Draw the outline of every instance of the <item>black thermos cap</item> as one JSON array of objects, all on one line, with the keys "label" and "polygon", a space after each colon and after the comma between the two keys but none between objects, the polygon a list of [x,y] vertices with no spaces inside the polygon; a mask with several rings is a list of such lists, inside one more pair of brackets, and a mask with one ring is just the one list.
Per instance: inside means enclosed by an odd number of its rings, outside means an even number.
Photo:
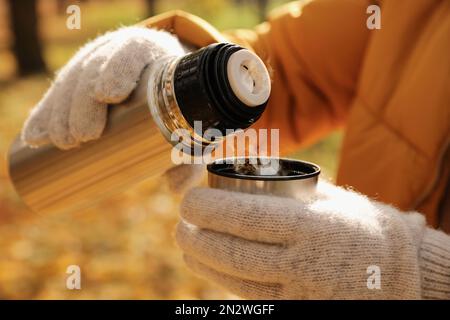
[{"label": "black thermos cap", "polygon": [[174,90],[177,103],[184,117],[189,124],[194,128],[194,121],[202,121],[202,131],[212,128],[219,129],[224,135],[226,129],[244,129],[252,125],[261,115],[265,109],[267,101],[258,106],[249,106],[242,102],[234,93],[229,82],[227,71],[227,64],[229,59],[232,54],[240,50],[244,50],[242,47],[227,43],[220,43],[210,45],[181,58],[176,67],[174,75]]}]

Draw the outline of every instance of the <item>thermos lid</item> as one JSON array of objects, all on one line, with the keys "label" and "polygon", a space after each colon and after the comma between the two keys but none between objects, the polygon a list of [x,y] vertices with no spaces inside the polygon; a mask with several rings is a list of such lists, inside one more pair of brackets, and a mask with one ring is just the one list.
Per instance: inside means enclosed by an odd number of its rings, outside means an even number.
[{"label": "thermos lid", "polygon": [[267,70],[261,59],[253,53],[237,45],[226,43],[219,43],[210,45],[181,58],[176,67],[174,75],[174,92],[177,103],[184,117],[189,124],[194,128],[194,121],[202,121],[202,131],[212,128],[219,129],[224,135],[227,129],[244,129],[252,125],[261,115],[265,109],[270,93],[270,78]]}]

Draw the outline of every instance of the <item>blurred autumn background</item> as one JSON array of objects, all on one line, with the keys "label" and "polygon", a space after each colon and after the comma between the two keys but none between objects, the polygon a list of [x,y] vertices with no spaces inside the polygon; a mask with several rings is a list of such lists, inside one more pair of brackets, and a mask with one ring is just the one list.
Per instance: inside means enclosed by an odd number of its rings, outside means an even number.
[{"label": "blurred autumn background", "polygon": [[[6,154],[10,143],[19,131],[26,116],[49,86],[53,73],[65,63],[83,43],[110,29],[135,23],[151,15],[174,9],[182,9],[200,16],[219,28],[251,27],[263,20],[267,11],[287,1],[279,0],[145,0],[95,0],[73,1],[41,0],[0,0],[0,251],[0,299],[219,299],[233,297],[214,285],[196,277],[184,267],[180,253],[173,240],[173,230],[177,220],[179,199],[168,192],[159,179],[149,180],[88,210],[71,214],[44,216],[35,214],[26,209],[16,194],[7,177]],[[341,133],[336,133],[317,144],[292,156],[315,162],[322,166],[324,175],[333,179],[336,167],[336,158],[341,139]],[[81,290],[66,290],[66,268],[71,264],[79,265],[82,273]],[[67,6],[77,4],[81,9],[81,30],[66,29]]]}]

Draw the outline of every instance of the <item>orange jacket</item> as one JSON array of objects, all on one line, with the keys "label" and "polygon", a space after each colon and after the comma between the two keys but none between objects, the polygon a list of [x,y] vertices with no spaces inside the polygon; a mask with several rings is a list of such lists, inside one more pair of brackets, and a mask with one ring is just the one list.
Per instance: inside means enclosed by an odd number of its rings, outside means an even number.
[{"label": "orange jacket", "polygon": [[370,30],[366,27],[368,0],[315,0],[290,3],[272,12],[268,21],[251,30],[237,30],[221,33],[199,18],[180,11],[171,12],[151,18],[143,22],[147,26],[163,28],[177,34],[181,40],[200,47],[218,41],[236,42],[255,51],[273,69],[273,88],[268,108],[257,127],[280,128],[281,145],[286,152],[315,141],[332,130],[345,125],[346,131],[341,153],[337,184],[351,186],[365,194],[405,210],[418,210],[426,214],[429,223],[435,226],[439,224],[438,207],[443,197],[450,170],[448,154],[450,142],[450,2],[438,0],[402,0],[378,1],[381,8],[381,30]]}]

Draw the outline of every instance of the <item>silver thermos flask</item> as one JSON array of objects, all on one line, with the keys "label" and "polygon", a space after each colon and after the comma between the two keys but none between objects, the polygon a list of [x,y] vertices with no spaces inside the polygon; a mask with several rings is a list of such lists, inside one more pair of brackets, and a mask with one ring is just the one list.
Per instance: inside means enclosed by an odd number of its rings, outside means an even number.
[{"label": "silver thermos flask", "polygon": [[[181,57],[166,57],[144,72],[139,85],[127,101],[119,105],[110,106],[107,125],[100,139],[83,144],[77,148],[63,151],[51,145],[32,148],[24,144],[18,136],[12,145],[8,157],[10,179],[19,195],[29,208],[40,213],[66,212],[83,209],[103,198],[125,189],[145,179],[159,175],[174,165],[171,156],[175,145],[184,145],[183,150],[203,149],[212,143],[218,143],[216,138],[210,139],[202,133],[212,128],[226,134],[229,129],[245,129],[254,123],[261,115],[265,108],[270,92],[270,78],[262,61],[253,53],[236,45],[220,42]],[[174,134],[180,129],[189,135],[175,141]],[[194,130],[195,121],[201,121],[201,130]]]}]

